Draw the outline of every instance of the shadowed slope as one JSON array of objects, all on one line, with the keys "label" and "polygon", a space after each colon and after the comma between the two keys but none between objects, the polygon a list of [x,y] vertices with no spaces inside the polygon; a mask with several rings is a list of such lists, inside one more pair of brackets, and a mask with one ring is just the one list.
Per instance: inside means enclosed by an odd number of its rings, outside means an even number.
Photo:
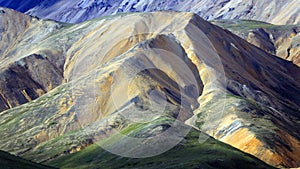
[{"label": "shadowed slope", "polygon": [[49,167],[44,165],[42,165],[28,161],[16,156],[11,155],[8,153],[1,151],[0,152],[0,163],[1,169],[54,169],[53,167]]}]

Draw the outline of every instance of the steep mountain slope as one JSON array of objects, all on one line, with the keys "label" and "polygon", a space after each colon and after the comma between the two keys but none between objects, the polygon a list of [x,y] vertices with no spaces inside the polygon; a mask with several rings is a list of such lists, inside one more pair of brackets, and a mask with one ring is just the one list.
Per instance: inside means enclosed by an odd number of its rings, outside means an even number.
[{"label": "steep mountain slope", "polygon": [[[7,151],[38,162],[46,162],[58,166],[73,167],[63,156],[69,154],[70,163],[82,158],[87,161],[78,161],[78,167],[87,167],[94,156],[89,157],[89,153],[96,154],[91,147],[97,145],[113,153],[128,157],[147,157],[170,151],[171,155],[168,161],[172,163],[172,154],[184,155],[178,151],[181,142],[186,153],[190,147],[189,141],[195,142],[195,137],[189,138],[188,133],[194,131],[191,126],[256,157],[274,166],[287,167],[300,167],[300,138],[298,130],[300,126],[300,99],[300,69],[293,64],[270,54],[254,46],[228,31],[208,23],[193,13],[155,12],[111,16],[74,25],[67,25],[50,21],[38,20],[40,29],[15,33],[17,38],[10,38],[15,44],[6,50],[17,52],[5,54],[1,62],[1,70],[11,69],[10,65],[14,65],[23,72],[37,71],[31,77],[47,76],[43,73],[44,62],[37,62],[36,59],[46,58],[49,69],[53,66],[61,68],[61,80],[56,87],[34,100],[0,113],[0,149]],[[240,160],[252,166],[268,168],[251,156],[240,159],[234,149],[227,147],[229,158],[219,159],[220,165],[211,167],[218,168],[223,165],[232,168],[240,168]],[[210,156],[226,145],[211,139],[204,134],[197,132],[200,136],[195,151],[207,150],[210,144],[216,143],[217,149],[203,154]],[[11,18],[16,15],[26,18],[28,17],[5,8],[1,16]],[[22,91],[23,87],[16,83],[8,87]],[[35,36],[37,31],[47,32],[46,36]],[[119,160],[125,165],[122,157],[112,156],[113,160]],[[4,29],[3,35],[9,34],[10,29]],[[35,60],[18,63],[22,60],[30,60],[31,58]],[[147,164],[136,161],[142,167]],[[53,29],[48,29],[49,25],[55,25]],[[3,80],[2,85],[11,84]],[[35,64],[34,70],[31,67],[31,62]],[[130,165],[132,160],[125,159]],[[234,164],[228,162],[231,157]],[[92,162],[98,163],[97,157]],[[195,159],[197,164],[202,159]],[[1,44],[11,41],[0,41]],[[10,76],[11,72],[2,76]]]},{"label": "steep mountain slope", "polygon": [[209,20],[216,19],[250,19],[264,21],[276,24],[293,24],[300,23],[300,16],[298,15],[300,11],[300,0],[290,0],[286,1],[278,0],[241,0],[237,1],[233,0],[201,0],[197,1],[191,0],[187,0],[183,1],[179,0],[157,1],[149,0],[99,0],[95,1],[81,0],[54,0],[48,1],[38,0],[34,0],[17,2],[12,0],[0,0],[0,6],[3,6],[16,9],[22,12],[43,18],[48,18],[65,22],[79,22],[105,15],[115,14],[121,12],[145,12],[163,10],[186,11],[197,13],[204,18]]},{"label": "steep mountain slope", "polygon": [[63,79],[63,70],[64,58],[61,56],[63,52],[63,44],[55,49],[54,47],[59,44],[52,44],[54,50],[46,50],[50,46],[40,45],[42,40],[51,35],[52,32],[56,31],[63,26],[51,21],[42,21],[8,9],[0,8],[0,76],[2,77],[0,80],[0,111],[17,106],[37,98],[47,92],[61,84]]},{"label": "steep mountain slope", "polygon": [[28,161],[25,160],[20,158],[21,157],[17,157],[5,152],[1,151],[0,152],[0,163],[1,169],[54,169],[54,168],[43,165],[42,165]]},{"label": "steep mountain slope", "polygon": [[233,32],[241,37],[245,39],[249,42],[272,54],[276,55],[284,59],[291,61],[299,66],[300,66],[300,25],[286,25],[282,26],[272,25],[267,23],[254,21],[238,20],[220,20],[212,22]]}]

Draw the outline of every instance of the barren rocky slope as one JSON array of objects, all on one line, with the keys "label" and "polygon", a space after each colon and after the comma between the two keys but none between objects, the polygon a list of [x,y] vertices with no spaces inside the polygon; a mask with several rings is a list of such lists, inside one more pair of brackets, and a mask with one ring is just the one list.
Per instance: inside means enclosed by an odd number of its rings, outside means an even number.
[{"label": "barren rocky slope", "polygon": [[0,41],[1,39],[0,48],[0,76],[3,77],[0,81],[0,111],[17,106],[19,105],[35,99],[61,84],[63,79],[64,51],[66,47],[63,42],[48,44],[43,44],[43,40],[62,27],[62,25],[51,21],[40,21],[39,19],[27,16],[23,14],[15,12],[11,10],[0,8]]},{"label": "barren rocky slope", "polygon": [[278,56],[284,59],[291,61],[300,67],[300,25],[285,25],[279,26],[266,23],[262,22],[245,20],[219,20],[213,22],[213,23],[225,28],[245,39],[249,42],[270,53]]},{"label": "barren rocky slope", "polygon": [[[4,25],[0,36],[8,40],[1,40],[0,44],[5,50],[0,63],[3,78],[0,79],[2,99],[4,103],[17,103],[2,109],[11,108],[0,113],[0,149],[13,153],[32,160],[66,168],[81,167],[87,169],[89,164],[96,166],[100,164],[97,154],[97,145],[128,157],[144,152],[156,154],[162,149],[167,151],[169,164],[187,155],[190,149],[194,149],[196,155],[205,149],[203,156],[193,157],[195,164],[183,163],[183,168],[188,166],[217,168],[224,166],[241,169],[241,165],[249,164],[249,168],[267,168],[269,167],[255,158],[223,144],[198,131],[200,130],[243,151],[253,155],[271,165],[282,167],[300,167],[300,138],[298,130],[300,126],[300,99],[300,69],[293,64],[270,54],[254,46],[228,31],[204,21],[197,15],[190,13],[163,12],[130,14],[107,17],[72,25],[40,20],[2,8],[1,21],[18,18],[24,22],[9,22]],[[116,156],[108,156],[108,162],[119,160],[121,165],[129,165],[128,168],[133,168],[156,165],[153,158],[146,163]],[[9,83],[5,80],[25,76],[17,73],[25,73],[31,81],[23,78],[25,87],[18,83]],[[38,89],[42,90],[41,96],[30,96],[28,90],[37,93]],[[205,161],[204,156],[214,158],[218,165],[214,162]],[[142,145],[149,145],[150,152],[141,150]],[[15,97],[6,96],[13,87]],[[22,29],[11,33],[8,27]],[[156,145],[156,141],[163,145],[157,149],[151,147]],[[18,97],[25,97],[24,102],[19,102]],[[107,152],[101,151],[100,156],[106,156]],[[170,147],[174,142],[178,145],[174,148]],[[136,140],[132,143],[132,138],[142,138]],[[224,155],[213,156],[219,152]],[[180,155],[181,147],[184,153]],[[123,149],[128,147],[131,151]]]},{"label": "barren rocky slope", "polygon": [[65,22],[79,22],[105,15],[115,14],[121,12],[144,12],[164,10],[168,10],[192,12],[199,14],[202,17],[209,20],[216,19],[250,19],[264,21],[276,24],[293,24],[300,23],[300,18],[299,14],[300,10],[300,0],[237,0],[187,0],[184,1],[180,0],[157,1],[149,0],[97,0],[93,1],[83,0],[34,0],[19,1],[9,0],[0,0],[0,6],[3,6],[19,10],[19,11],[43,18],[48,18]]}]

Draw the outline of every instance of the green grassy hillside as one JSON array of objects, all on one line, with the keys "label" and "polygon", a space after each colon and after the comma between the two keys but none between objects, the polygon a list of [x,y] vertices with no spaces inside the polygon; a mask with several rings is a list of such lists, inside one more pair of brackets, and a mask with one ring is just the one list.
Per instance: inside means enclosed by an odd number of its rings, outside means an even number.
[{"label": "green grassy hillside", "polygon": [[[127,158],[114,155],[102,149],[99,145],[103,144],[103,141],[88,147],[82,151],[64,156],[48,162],[46,164],[62,168],[63,169],[94,169],[98,168],[109,169],[127,169],[131,168],[138,169],[157,169],[159,168],[164,169],[181,168],[194,169],[198,168],[213,169],[232,169],[236,168],[259,169],[268,169],[274,168],[266,164],[253,156],[242,152],[226,144],[220,142],[212,138],[208,138],[204,143],[199,144],[199,132],[193,129],[190,132],[181,143],[172,149],[158,156],[147,158]],[[136,131],[142,131],[144,125],[136,125],[124,130],[125,133],[132,133],[129,135],[137,135]],[[115,142],[112,140],[106,140],[106,142]]]}]

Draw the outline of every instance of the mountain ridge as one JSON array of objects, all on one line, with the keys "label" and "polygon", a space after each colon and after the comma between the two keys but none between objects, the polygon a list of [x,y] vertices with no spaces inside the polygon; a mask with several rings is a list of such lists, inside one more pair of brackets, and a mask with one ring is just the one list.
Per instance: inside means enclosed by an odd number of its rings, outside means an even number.
[{"label": "mountain ridge", "polygon": [[18,10],[22,12],[43,18],[53,19],[59,21],[76,23],[95,18],[101,16],[114,14],[122,12],[146,12],[166,10],[193,12],[208,20],[219,19],[248,19],[264,21],[276,24],[300,24],[300,18],[298,14],[300,9],[297,8],[300,4],[298,0],[283,1],[277,0],[265,0],[261,1],[255,0],[250,1],[242,0],[239,1],[227,0],[212,1],[208,0],[195,1],[191,0],[185,1],[176,0],[166,1],[138,0],[121,0],[123,1],[108,0],[88,1],[82,0],[70,1],[54,0],[50,1],[32,0],[16,4],[13,0],[1,0],[0,5]]}]

